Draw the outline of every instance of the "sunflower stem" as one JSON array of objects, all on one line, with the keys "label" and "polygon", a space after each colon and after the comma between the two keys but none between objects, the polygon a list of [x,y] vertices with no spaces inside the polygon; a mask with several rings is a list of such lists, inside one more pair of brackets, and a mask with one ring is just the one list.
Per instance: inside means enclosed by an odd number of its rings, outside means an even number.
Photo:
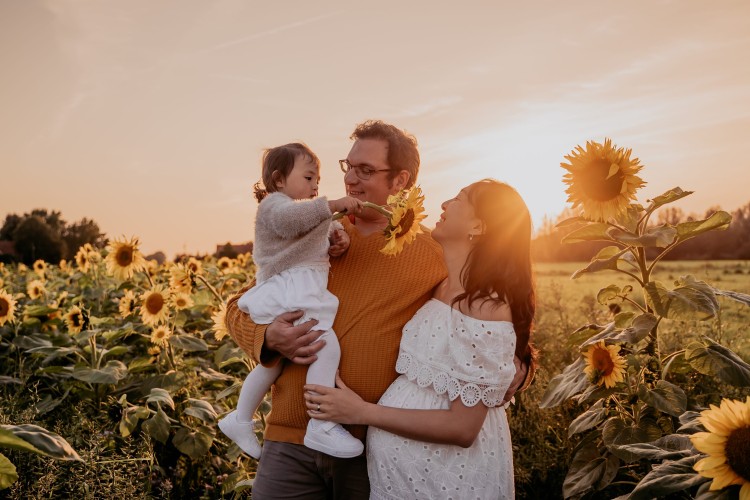
[{"label": "sunflower stem", "polygon": [[196,275],[196,278],[203,282],[207,287],[220,302],[224,302],[222,297],[216,290],[204,277],[200,275]]},{"label": "sunflower stem", "polygon": [[150,276],[150,274],[147,268],[144,268],[142,272],[144,273],[149,283],[151,289],[152,288],[154,287],[154,284]]},{"label": "sunflower stem", "polygon": [[[369,202],[363,202],[363,207],[372,209],[377,211],[390,220],[392,213],[383,206],[379,205]],[[341,211],[343,212],[338,212],[332,216],[332,220],[337,220],[342,218],[347,215],[347,211]]]}]

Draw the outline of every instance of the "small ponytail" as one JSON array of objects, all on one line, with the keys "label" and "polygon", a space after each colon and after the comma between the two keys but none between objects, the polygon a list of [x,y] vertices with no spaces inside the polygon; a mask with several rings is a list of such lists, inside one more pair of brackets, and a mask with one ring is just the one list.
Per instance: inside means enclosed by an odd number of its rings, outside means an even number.
[{"label": "small ponytail", "polygon": [[259,181],[254,184],[253,189],[255,197],[259,204],[267,195],[268,191],[262,187],[261,186],[261,181]]}]

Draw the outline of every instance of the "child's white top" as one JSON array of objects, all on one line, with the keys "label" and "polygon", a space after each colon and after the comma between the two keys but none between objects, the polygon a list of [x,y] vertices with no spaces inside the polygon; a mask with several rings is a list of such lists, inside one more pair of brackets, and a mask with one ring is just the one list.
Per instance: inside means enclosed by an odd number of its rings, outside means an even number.
[{"label": "child's white top", "polygon": [[308,200],[295,200],[280,192],[274,192],[267,195],[260,203],[256,216],[253,258],[257,267],[256,282],[260,283],[285,270],[303,265],[328,263],[329,235],[334,223],[336,228],[342,225],[331,221],[332,214],[326,196]]}]

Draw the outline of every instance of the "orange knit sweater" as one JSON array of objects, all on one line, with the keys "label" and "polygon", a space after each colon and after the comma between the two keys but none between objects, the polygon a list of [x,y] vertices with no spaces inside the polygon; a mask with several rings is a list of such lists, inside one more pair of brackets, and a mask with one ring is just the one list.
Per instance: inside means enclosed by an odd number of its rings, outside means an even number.
[{"label": "orange knit sweater", "polygon": [[[339,368],[343,381],[366,401],[376,403],[397,376],[395,368],[403,326],[430,297],[435,286],[446,277],[441,248],[428,234],[421,234],[396,257],[389,257],[378,252],[386,243],[381,231],[363,237],[345,217],[343,224],[352,242],[343,257],[332,259],[328,288],[341,301],[333,327],[339,340],[342,353]],[[272,389],[272,411],[267,420],[265,438],[269,440],[302,444],[308,419],[303,396],[307,367],[286,362],[284,369]],[[248,315],[238,309],[237,300],[248,287],[231,298],[228,304],[226,319],[230,335],[244,351],[259,362],[267,325],[255,325]],[[362,426],[351,426],[350,430],[357,438],[364,439],[366,429]],[[279,361],[278,357],[263,363],[271,365]]]}]

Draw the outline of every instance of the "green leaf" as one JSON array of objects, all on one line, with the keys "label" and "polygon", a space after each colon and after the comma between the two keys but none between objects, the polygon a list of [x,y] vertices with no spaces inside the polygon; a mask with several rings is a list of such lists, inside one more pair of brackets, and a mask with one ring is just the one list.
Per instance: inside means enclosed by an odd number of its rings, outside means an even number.
[{"label": "green leaf", "polygon": [[568,431],[568,436],[569,438],[578,433],[586,431],[596,426],[606,418],[607,414],[607,409],[603,407],[602,401],[600,400],[590,408],[575,419],[570,425]]},{"label": "green leaf", "polygon": [[693,469],[694,464],[704,456],[694,455],[674,461],[668,461],[655,467],[644,477],[630,494],[629,500],[649,500],[692,488],[711,480],[696,473]]},{"label": "green leaf", "polygon": [[135,406],[136,407],[127,407],[123,409],[122,417],[119,425],[119,429],[122,436],[126,437],[133,433],[138,424],[139,419],[146,419],[150,414],[147,408]]},{"label": "green leaf", "polygon": [[106,349],[102,351],[102,356],[106,355],[113,356],[121,356],[129,352],[129,347],[122,345],[124,346],[116,346],[110,349]]},{"label": "green leaf", "polygon": [[177,430],[173,438],[172,442],[179,451],[184,454],[195,460],[204,456],[207,454],[213,442],[214,435],[211,429],[205,426],[201,426],[197,431],[189,428],[183,427]]},{"label": "green leaf", "polygon": [[203,370],[198,371],[199,376],[210,381],[217,381],[221,382],[228,381],[234,381],[235,377],[217,371],[212,368],[208,367]]},{"label": "green leaf", "polygon": [[632,322],[630,327],[620,330],[614,328],[614,322],[610,324],[612,328],[608,328],[584,342],[582,348],[593,344],[603,340],[607,343],[624,343],[635,344],[643,340],[656,325],[658,320],[655,316],[649,313],[644,313],[637,316]]},{"label": "green leaf", "polygon": [[581,223],[590,222],[589,220],[583,217],[579,216],[568,218],[561,221],[556,224],[555,227],[558,228],[566,227],[577,223]]},{"label": "green leaf", "polygon": [[712,482],[706,481],[700,485],[693,500],[734,500],[735,498],[733,488],[725,488],[721,490],[712,490],[710,489]]},{"label": "green leaf", "polygon": [[151,418],[143,422],[142,427],[145,432],[146,432],[162,444],[166,444],[169,437],[170,423],[168,418],[164,411],[159,407],[155,415]]},{"label": "green leaf", "polygon": [[613,329],[613,324],[611,323],[607,325],[599,325],[593,324],[585,325],[572,332],[568,340],[568,344],[572,346],[578,346],[593,336],[607,329]]},{"label": "green leaf", "polygon": [[[35,425],[29,424],[22,424],[20,425],[0,425],[0,444],[6,447],[32,452],[61,460],[78,461],[83,461],[66,440],[57,434]],[[13,439],[9,438],[8,434],[12,435]],[[25,443],[21,445],[21,441]]]},{"label": "green leaf", "polygon": [[645,287],[651,302],[657,314],[670,319],[689,320],[707,320],[713,318],[719,310],[719,305],[712,288],[704,282],[695,280],[692,276],[685,276],[676,282],[678,286],[672,290],[668,290],[664,285],[657,281],[647,283]]},{"label": "green leaf", "polygon": [[597,294],[597,302],[602,305],[608,305],[611,303],[621,303],[623,299],[620,294],[621,294],[621,288],[617,285],[610,285],[602,289],[601,288]]},{"label": "green leaf", "polygon": [[47,317],[47,315],[54,312],[59,309],[49,307],[45,305],[29,305],[24,310],[24,315],[34,317]]},{"label": "green leaf", "polygon": [[620,462],[618,458],[608,453],[601,457],[594,443],[589,443],[579,449],[574,457],[563,484],[563,494],[565,498],[580,497],[587,493],[605,488],[615,477],[619,468]]},{"label": "green leaf", "polygon": [[729,291],[721,290],[714,288],[714,293],[717,295],[729,298],[736,301],[744,304],[750,306],[750,295],[733,291]]},{"label": "green leaf", "polygon": [[687,411],[679,417],[679,420],[681,425],[676,431],[683,434],[692,434],[698,432],[703,432],[706,430],[700,422],[698,417],[702,416],[700,412],[692,411]]},{"label": "green leaf", "polygon": [[671,203],[687,196],[693,193],[693,191],[683,191],[680,187],[675,187],[658,196],[651,200],[647,200],[651,202],[648,210],[652,212],[656,209],[666,204]]},{"label": "green leaf", "polygon": [[636,455],[638,459],[657,460],[675,460],[694,455],[695,451],[690,440],[689,436],[674,434],[663,437],[651,443],[640,443],[621,445],[615,445],[619,450],[628,452]]},{"label": "green leaf", "polygon": [[99,369],[83,368],[75,368],[72,373],[73,378],[86,382],[94,384],[115,384],[126,377],[128,373],[127,367],[120,360],[109,360],[104,368]]},{"label": "green leaf", "polygon": [[216,395],[215,400],[218,401],[227,397],[239,391],[242,387],[242,383],[238,382],[221,391]]},{"label": "green leaf", "polygon": [[185,335],[172,335],[169,339],[170,344],[175,347],[187,352],[203,352],[208,351],[208,346],[205,341],[196,337]]},{"label": "green leaf", "polygon": [[0,490],[6,489],[16,482],[18,478],[18,474],[14,465],[7,457],[0,453]]},{"label": "green leaf", "polygon": [[584,390],[590,384],[583,370],[585,363],[580,356],[576,361],[566,367],[563,372],[550,380],[546,391],[539,405],[542,408],[550,408],[558,405],[570,397]]},{"label": "green leaf", "polygon": [[625,328],[631,325],[634,317],[635,317],[636,313],[632,311],[626,311],[616,314],[614,319],[615,327],[619,329]]},{"label": "green leaf", "polygon": [[663,225],[648,229],[644,234],[640,235],[635,234],[616,228],[610,228],[607,233],[611,238],[624,244],[637,247],[656,247],[663,248],[668,246],[675,241],[677,233],[676,229],[668,225]]},{"label": "green leaf", "polygon": [[195,417],[207,423],[214,423],[218,417],[218,415],[210,403],[202,400],[194,399],[190,398],[188,401],[190,405],[185,409],[184,414],[186,414]]},{"label": "green leaf", "polygon": [[611,226],[605,223],[595,222],[597,223],[591,223],[581,228],[575,230],[565,236],[561,240],[562,243],[571,243],[587,241],[595,241],[600,240],[611,241],[611,238],[607,235],[607,231]]},{"label": "green leaf", "polygon": [[750,366],[732,351],[708,338],[704,338],[705,343],[695,342],[691,343],[686,349],[685,357],[687,361],[694,369],[703,374],[715,376],[724,382],[734,386],[743,387],[750,386]]},{"label": "green leaf", "polygon": [[[606,270],[617,270],[617,263],[621,256],[629,250],[623,248],[622,250],[615,246],[606,247],[584,268],[576,271],[570,278],[575,279],[586,273],[591,273]],[[617,253],[612,253],[612,251],[607,249],[616,249]],[[607,253],[603,251],[608,250]]]},{"label": "green leaf", "polygon": [[15,337],[12,341],[12,344],[20,349],[27,350],[40,347],[52,347],[52,343],[47,337],[37,333],[26,336],[23,335]]},{"label": "green leaf", "polygon": [[678,241],[684,241],[691,238],[708,231],[715,230],[726,230],[731,222],[732,216],[728,213],[724,211],[717,211],[708,218],[704,220],[680,223],[676,227]]},{"label": "green leaf", "polygon": [[626,462],[629,463],[639,459],[636,455],[620,448],[619,445],[631,444],[649,442],[653,441],[661,437],[662,432],[656,423],[649,419],[643,417],[637,424],[634,422],[627,423],[621,417],[612,417],[606,421],[602,430],[602,436],[604,444],[610,449],[610,451]]},{"label": "green leaf", "polygon": [[173,411],[175,409],[175,405],[173,400],[171,396],[167,390],[160,388],[152,388],[148,397],[146,400],[147,403],[152,402],[163,403],[170,407]]},{"label": "green leaf", "polygon": [[650,390],[644,385],[639,386],[638,396],[647,404],[658,410],[673,416],[678,417],[685,412],[687,405],[687,397],[684,391],[679,387],[664,380],[658,380],[655,385],[654,389]]}]

